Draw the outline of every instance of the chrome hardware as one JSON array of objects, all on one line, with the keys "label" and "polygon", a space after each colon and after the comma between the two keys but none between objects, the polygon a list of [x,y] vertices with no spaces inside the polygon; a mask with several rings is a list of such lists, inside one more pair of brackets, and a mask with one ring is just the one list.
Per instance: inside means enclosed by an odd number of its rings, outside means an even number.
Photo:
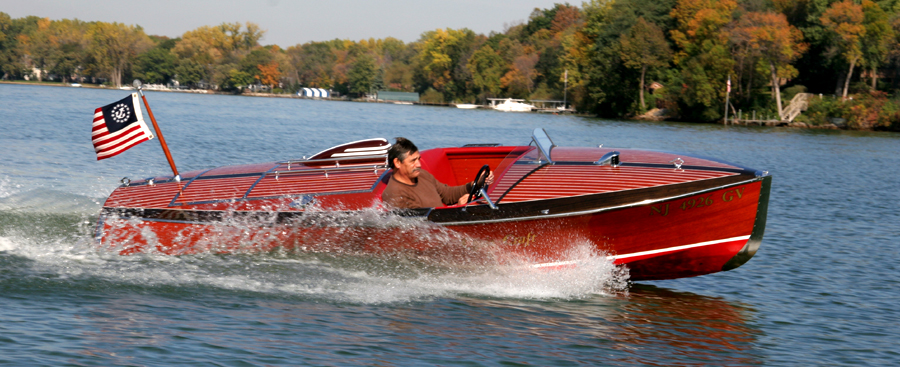
[{"label": "chrome hardware", "polygon": [[669,162],[670,164],[674,164],[676,170],[681,170],[681,167],[684,163],[684,161],[679,157]]},{"label": "chrome hardware", "polygon": [[545,210],[541,210],[541,214],[547,215],[548,213],[549,215],[549,209],[543,209]]},{"label": "chrome hardware", "polygon": [[767,171],[756,171],[755,174],[756,177],[764,177],[769,175],[769,172]]},{"label": "chrome hardware", "polygon": [[598,147],[598,148],[602,148],[603,144],[599,144]]},{"label": "chrome hardware", "polygon": [[181,176],[179,175],[175,175],[173,179],[177,182],[181,182]]},{"label": "chrome hardware", "polygon": [[[498,208],[490,198],[487,194],[485,188],[481,188],[479,191],[482,196],[486,201],[489,207],[494,210],[497,210]],[[473,200],[472,202],[468,202],[462,207],[461,211],[466,212],[467,212],[467,207],[471,204],[478,200]]]},{"label": "chrome hardware", "polygon": [[147,179],[147,185],[152,186],[156,183],[155,182],[153,178],[149,178],[151,179]]},{"label": "chrome hardware", "polygon": [[275,180],[278,180],[279,178],[279,172],[277,171],[275,171]]},{"label": "chrome hardware", "polygon": [[283,164],[304,163],[324,163],[328,162],[349,161],[376,160],[385,159],[385,162],[387,162],[387,154],[381,154],[377,155],[367,155],[343,157],[334,158],[314,159],[307,159],[304,155],[304,159],[298,160],[291,160],[280,162],[278,162]]},{"label": "chrome hardware", "polygon": [[[552,148],[556,147],[556,146],[543,128],[537,128],[533,131],[532,140],[538,148],[541,154],[550,164],[554,163],[551,157]],[[538,163],[542,160],[539,158]]]},{"label": "chrome hardware", "polygon": [[129,186],[131,182],[131,181],[128,177],[124,177],[119,181],[125,186]]},{"label": "chrome hardware", "polygon": [[619,151],[614,151],[604,154],[598,161],[594,162],[595,165],[599,165],[601,166],[608,165],[612,167],[617,167],[620,165],[620,161],[619,157],[620,153]]},{"label": "chrome hardware", "polygon": [[293,174],[300,174],[324,172],[338,171],[342,172],[375,170],[377,172],[378,170],[387,169],[387,167],[382,165],[377,164],[373,165],[369,164],[370,165],[354,166],[350,166],[346,165],[339,167],[311,168],[305,168],[302,166],[295,170],[290,170],[274,171],[266,173],[266,175],[274,175],[278,176],[282,173],[290,175]]},{"label": "chrome hardware", "polygon": [[498,208],[490,198],[486,192],[484,187],[483,187],[479,190],[480,192],[484,199],[485,198],[487,203],[491,209],[495,210],[499,209]]}]

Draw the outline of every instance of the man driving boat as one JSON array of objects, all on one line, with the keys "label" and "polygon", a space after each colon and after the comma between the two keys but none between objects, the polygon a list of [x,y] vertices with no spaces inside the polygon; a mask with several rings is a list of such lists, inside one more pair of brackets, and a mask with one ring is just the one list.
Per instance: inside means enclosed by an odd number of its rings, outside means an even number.
[{"label": "man driving boat", "polygon": [[[422,169],[418,149],[410,140],[399,136],[388,151],[388,162],[393,171],[390,179],[382,195],[382,200],[392,207],[405,209],[438,207],[445,205],[466,204],[474,182],[470,182],[466,184],[457,186],[450,186],[436,180],[432,174]],[[490,172],[484,182],[488,185],[492,184],[494,180],[493,172]]]}]

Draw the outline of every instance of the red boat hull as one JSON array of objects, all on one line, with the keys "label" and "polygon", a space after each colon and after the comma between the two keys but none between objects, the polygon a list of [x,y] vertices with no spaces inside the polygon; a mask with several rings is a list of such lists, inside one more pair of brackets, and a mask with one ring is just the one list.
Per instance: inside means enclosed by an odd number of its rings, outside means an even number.
[{"label": "red boat hull", "polygon": [[[383,209],[379,198],[391,173],[357,155],[329,165],[325,159],[230,167],[187,173],[183,182],[164,177],[124,184],[107,199],[97,227],[97,240],[103,246],[122,253],[153,252],[171,255],[272,251],[325,252],[347,254],[401,254],[464,265],[512,263],[542,268],[577,264],[585,249],[593,256],[604,256],[614,263],[627,266],[632,280],[669,279],[707,274],[735,268],[749,260],[758,249],[764,230],[772,176],[749,169],[708,159],[665,153],[627,150],[620,154],[624,163],[607,165],[597,159],[621,152],[597,148],[555,148],[553,162],[542,161],[534,147],[437,148],[422,152],[423,166],[448,185],[465,183],[485,162],[494,168],[498,181],[487,192],[496,202],[396,212]],[[380,140],[369,149],[366,141],[350,143],[354,150],[383,149],[386,142]],[[319,155],[351,151],[338,146]]]},{"label": "red boat hull", "polygon": [[[573,259],[568,257],[577,247],[589,244],[596,253],[628,267],[632,280],[669,279],[707,274],[730,269],[744,263],[732,264],[743,250],[745,258],[750,246],[754,254],[759,243],[752,244],[754,237],[761,238],[766,214],[759,209],[767,204],[769,179],[731,186],[694,195],[650,204],[590,213],[505,221],[488,220],[482,223],[453,223],[441,225],[424,221],[418,225],[383,226],[383,220],[372,225],[345,223],[341,214],[326,213],[320,218],[278,222],[274,216],[242,218],[210,222],[184,220],[183,213],[172,211],[171,218],[120,218],[114,215],[104,215],[98,228],[103,241],[124,254],[151,251],[171,255],[179,255],[203,252],[255,252],[276,250],[368,254],[386,254],[408,253],[418,256],[464,263],[483,261],[525,261],[538,267],[569,264]],[[355,213],[342,213],[354,221]]]}]

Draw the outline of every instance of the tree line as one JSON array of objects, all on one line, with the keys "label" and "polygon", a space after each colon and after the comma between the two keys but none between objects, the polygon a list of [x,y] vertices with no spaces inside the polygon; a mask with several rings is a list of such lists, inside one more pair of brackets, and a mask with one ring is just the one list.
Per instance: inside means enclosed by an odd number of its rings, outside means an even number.
[{"label": "tree line", "polygon": [[194,29],[177,38],[147,35],[140,26],[64,19],[56,20],[34,16],[14,19],[0,11],[0,72],[5,80],[54,78],[61,81],[101,80],[114,87],[136,77],[147,83],[177,83],[183,86],[238,92],[260,86],[276,93],[292,93],[303,87],[317,87],[356,97],[378,90],[418,92],[423,100],[433,102],[483,103],[486,98],[521,98],[531,100],[565,100],[580,111],[606,117],[637,116],[657,106],[686,121],[717,121],[724,117],[726,89],[731,91],[729,111],[755,110],[778,117],[791,96],[802,91],[845,99],[861,94],[883,100],[896,94],[900,64],[900,0],[592,0],[581,5],[558,4],[546,9],[535,9],[527,20],[506,25],[504,30],[484,35],[465,29],[440,29],[424,32],[417,41],[407,43],[394,38],[312,42],[286,47],[259,44],[265,32],[255,23],[226,23]]}]

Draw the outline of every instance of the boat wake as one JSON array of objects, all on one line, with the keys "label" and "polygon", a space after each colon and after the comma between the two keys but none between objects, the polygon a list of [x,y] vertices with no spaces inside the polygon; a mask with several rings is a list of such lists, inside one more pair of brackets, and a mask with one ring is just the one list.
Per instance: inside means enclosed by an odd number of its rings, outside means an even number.
[{"label": "boat wake", "polygon": [[[322,230],[296,243],[277,244],[275,229],[267,235],[243,230],[259,224],[240,220],[229,221],[203,240],[202,251],[180,256],[164,255],[151,246],[145,251],[126,256],[118,254],[122,246],[96,247],[90,224],[92,218],[70,214],[35,214],[0,211],[0,215],[28,216],[43,215],[46,221],[58,223],[48,228],[27,228],[30,220],[15,220],[14,228],[0,232],[0,257],[17,264],[18,277],[44,277],[64,288],[70,288],[70,282],[93,284],[99,282],[114,287],[146,287],[156,289],[160,287],[197,288],[283,297],[301,297],[329,302],[382,303],[421,301],[437,297],[487,297],[537,299],[576,299],[601,294],[627,293],[628,272],[595,252],[587,242],[571,247],[567,266],[550,269],[533,267],[535,261],[524,256],[501,255],[497,244],[473,239],[420,220],[385,215],[374,210],[355,213],[351,217],[334,214],[319,216],[315,227]],[[374,251],[362,247],[405,239],[417,245],[402,251]],[[223,238],[239,238],[241,250],[223,254],[215,244]]]}]

